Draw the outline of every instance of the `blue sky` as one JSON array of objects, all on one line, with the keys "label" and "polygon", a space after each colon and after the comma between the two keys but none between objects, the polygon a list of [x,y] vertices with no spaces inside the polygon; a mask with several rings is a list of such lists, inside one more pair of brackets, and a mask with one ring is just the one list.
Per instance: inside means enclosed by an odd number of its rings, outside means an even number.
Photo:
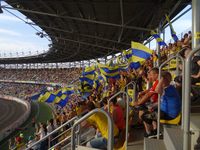
[{"label": "blue sky", "polygon": [[[36,54],[37,52],[38,51],[43,52],[44,50],[48,50],[48,45],[50,42],[45,38],[41,38],[35,34],[37,31],[35,30],[29,25],[25,23],[9,13],[7,11],[3,10],[3,14],[0,14],[0,51],[1,57],[3,56],[4,58],[4,53],[8,54],[5,56],[9,56],[11,52],[13,56],[17,54],[15,53],[18,52],[20,56],[24,51],[24,55],[28,55],[30,54],[30,50],[32,54]],[[26,17],[17,11],[13,10],[8,10],[10,11],[21,18],[25,19],[26,21]],[[2,1],[2,5],[6,5],[6,3]],[[41,31],[41,30],[38,26],[37,29]]]},{"label": "blue sky", "polygon": [[[181,33],[183,33],[184,35],[184,33],[189,31],[190,30],[191,32],[192,24],[192,10],[189,11],[184,15],[172,24],[175,31],[178,37],[180,37]],[[173,41],[171,37],[169,25],[165,30],[165,42],[168,43],[169,43],[171,39],[172,43]],[[156,40],[153,40],[151,43],[150,47],[153,49],[157,48],[156,47]],[[186,10],[192,6],[190,6],[188,5],[185,9],[180,12],[177,16]],[[161,37],[162,39],[162,34]]]},{"label": "blue sky", "polygon": [[[49,47],[47,45],[51,43],[45,38],[41,38],[35,34],[37,31],[33,29],[30,25],[26,24],[22,21],[12,15],[4,10],[3,9],[3,14],[0,14],[0,57],[9,57],[12,52],[12,57],[17,56],[18,51],[18,55],[22,55],[22,51],[24,54],[24,56],[30,55],[30,50],[32,55],[37,54],[37,50],[39,53],[43,53],[45,49],[47,51]],[[189,12],[180,18],[180,19],[173,23],[174,30],[176,31],[177,35],[191,28],[192,19],[191,18],[192,14],[191,9]],[[8,10],[10,11],[21,18],[22,18],[26,20],[26,17],[17,11],[13,10]],[[171,39],[170,34],[169,28],[167,28],[165,32],[166,33],[166,37],[165,41],[167,42]],[[155,48],[156,43],[154,39],[151,44],[151,48]],[[0,3],[3,5],[8,5],[4,2]],[[38,26],[37,29],[41,31],[41,30]],[[186,9],[190,7],[189,5]]]}]

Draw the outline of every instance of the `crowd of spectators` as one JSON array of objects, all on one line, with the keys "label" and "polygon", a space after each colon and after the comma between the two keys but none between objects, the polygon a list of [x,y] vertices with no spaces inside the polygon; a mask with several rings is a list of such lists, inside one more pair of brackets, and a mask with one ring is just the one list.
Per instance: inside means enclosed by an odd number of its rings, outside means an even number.
[{"label": "crowd of spectators", "polygon": [[[67,105],[63,108],[62,108],[57,105],[54,106],[53,117],[45,122],[36,122],[35,118],[32,118],[32,125],[34,128],[34,134],[29,136],[27,139],[23,136],[23,130],[16,136],[14,140],[10,140],[10,141],[9,145],[10,149],[23,149],[27,147],[31,146],[36,142],[41,139],[45,136],[50,133],[61,125],[65,123],[69,120],[78,115],[80,115],[80,111],[81,107],[83,110],[82,103],[83,103],[81,97],[80,97],[76,95],[71,95]],[[59,134],[65,131],[71,127],[71,124],[69,124],[63,128],[45,140],[40,143],[35,145],[30,149],[37,150],[44,150],[62,140],[68,136],[70,135],[70,131],[64,133],[66,134]],[[62,143],[62,147],[64,143]]]},{"label": "crowd of spectators", "polygon": [[190,32],[184,34],[184,35],[181,39],[176,42],[172,43],[170,43],[166,46],[162,47],[160,50],[160,59],[163,61],[167,60],[167,58],[170,58],[168,57],[173,56],[183,48],[186,47],[190,47],[191,49],[192,45],[192,38],[191,31],[188,31]]},{"label": "crowd of spectators", "polygon": [[[46,83],[54,83],[69,84],[73,81],[77,79],[81,73],[81,69],[77,68],[59,69],[2,69],[1,67],[0,74],[0,80],[25,81],[33,81]],[[14,83],[2,83],[4,82],[0,83],[0,94],[3,95],[8,95],[17,97],[23,99],[27,99],[32,95],[39,92],[43,89],[45,85],[30,84]]]},{"label": "crowd of spectators", "polygon": [[79,77],[81,70],[82,69],[76,68],[68,68],[66,69],[1,69],[0,72],[0,79],[3,80],[16,80],[31,81],[42,82],[46,82],[63,83],[68,84],[75,79],[76,79]]},{"label": "crowd of spectators", "polygon": [[[173,79],[172,74],[168,71],[163,71],[161,74],[161,80],[158,81],[159,72],[155,65],[155,61],[159,58],[161,62],[173,55],[182,50],[181,54],[183,58],[186,58],[191,50],[191,32],[187,32],[181,40],[165,47],[161,48],[160,56],[154,53],[150,59],[145,61],[138,70],[120,71],[120,79],[109,79],[108,93],[102,100],[102,93],[105,91],[93,89],[93,91],[87,99],[83,99],[74,95],[66,106],[61,109],[56,109],[56,114],[54,119],[49,121],[49,124],[41,123],[35,134],[37,140],[42,138],[54,129],[68,120],[75,116],[81,116],[90,111],[96,108],[102,108],[106,111],[109,112],[114,122],[114,137],[115,146],[124,146],[123,144],[125,140],[125,120],[127,116],[125,118],[125,108],[126,104],[123,94],[111,100],[111,107],[108,111],[108,99],[119,91],[123,91],[128,83],[135,81],[137,85],[136,90],[137,98],[128,104],[132,111],[129,115],[130,122],[132,120],[132,124],[137,124],[144,127],[144,136],[148,138],[156,137],[157,133],[157,111],[158,94],[161,94],[161,119],[170,120],[176,118],[181,112],[181,87],[182,73]],[[86,146],[101,149],[106,149],[108,138],[108,123],[106,117],[99,113],[92,115],[92,116],[80,125],[84,127],[95,127],[96,131],[95,138],[87,142]],[[199,56],[195,56],[192,61],[192,66],[194,71],[191,76],[192,80],[192,85],[196,86],[200,78],[200,61]],[[44,141],[39,145],[40,149],[46,149],[49,142],[51,146],[52,141],[49,139]],[[192,90],[194,96],[198,95],[198,91]],[[133,119],[136,114],[139,118],[136,123],[134,119]],[[179,69],[181,73],[182,68],[180,63]],[[54,136],[50,137],[54,139]],[[56,147],[58,150],[60,147]]]},{"label": "crowd of spectators", "polygon": [[28,100],[28,96],[29,97],[34,94],[40,92],[44,87],[44,85],[27,84],[15,83],[0,83],[0,95],[4,95],[13,96],[24,100]]}]

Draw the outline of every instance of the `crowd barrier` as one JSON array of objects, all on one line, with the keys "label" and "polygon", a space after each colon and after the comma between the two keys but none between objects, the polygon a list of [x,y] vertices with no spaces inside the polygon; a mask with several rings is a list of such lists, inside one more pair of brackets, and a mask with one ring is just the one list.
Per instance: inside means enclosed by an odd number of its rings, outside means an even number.
[{"label": "crowd barrier", "polygon": [[9,135],[24,123],[28,118],[31,112],[31,106],[29,102],[25,101],[22,100],[15,97],[10,96],[0,95],[0,97],[1,99],[14,101],[23,105],[27,108],[26,109],[25,113],[21,116],[18,118],[20,119],[18,119],[11,124],[6,127],[6,128],[1,131],[0,132],[0,141],[7,137]]}]

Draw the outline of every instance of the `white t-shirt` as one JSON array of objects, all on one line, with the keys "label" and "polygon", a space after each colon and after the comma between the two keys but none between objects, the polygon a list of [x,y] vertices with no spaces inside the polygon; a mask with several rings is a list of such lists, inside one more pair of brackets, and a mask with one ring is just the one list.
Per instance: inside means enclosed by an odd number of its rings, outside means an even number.
[{"label": "white t-shirt", "polygon": [[53,131],[53,127],[50,125],[48,125],[47,128],[47,132],[48,134],[52,132]]}]

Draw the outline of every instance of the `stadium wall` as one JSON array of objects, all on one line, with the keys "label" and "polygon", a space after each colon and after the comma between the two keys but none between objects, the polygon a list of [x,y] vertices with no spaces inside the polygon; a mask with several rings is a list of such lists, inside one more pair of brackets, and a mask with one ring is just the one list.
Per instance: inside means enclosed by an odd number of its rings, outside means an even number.
[{"label": "stadium wall", "polygon": [[1,99],[14,101],[23,105],[26,107],[26,110],[24,114],[18,119],[11,124],[9,125],[4,129],[0,132],[0,141],[7,137],[9,135],[14,131],[15,131],[15,129],[21,126],[28,118],[31,112],[31,106],[29,102],[25,101],[22,100],[15,97],[9,96],[0,95],[0,97]]}]

